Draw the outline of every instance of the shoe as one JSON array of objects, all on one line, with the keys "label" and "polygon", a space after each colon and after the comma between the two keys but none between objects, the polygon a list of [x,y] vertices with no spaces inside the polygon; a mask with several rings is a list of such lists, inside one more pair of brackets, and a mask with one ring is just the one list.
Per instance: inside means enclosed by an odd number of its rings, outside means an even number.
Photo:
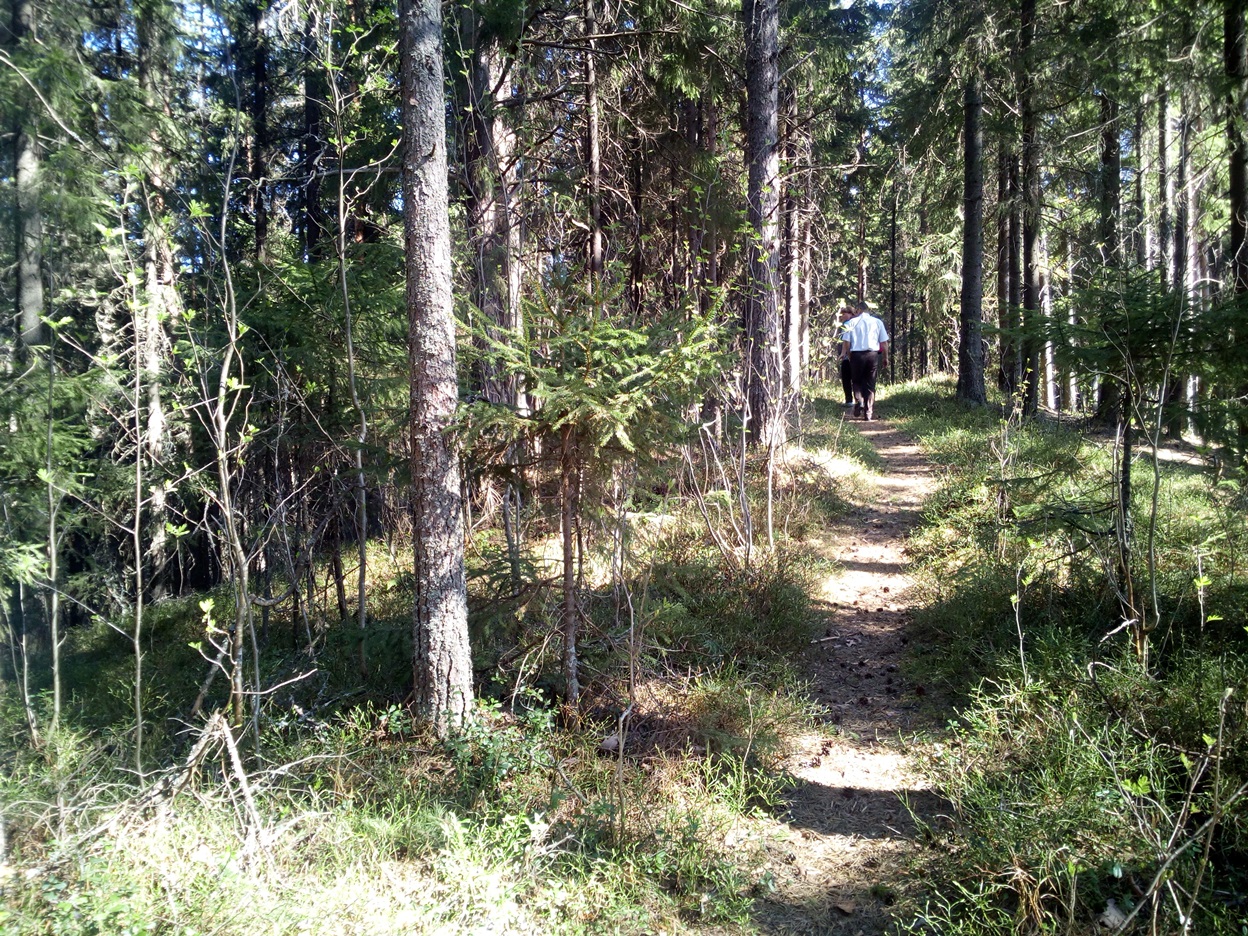
[{"label": "shoe", "polygon": [[855,402],[853,410],[853,414],[854,418],[860,418],[863,414],[863,410],[861,404]]}]

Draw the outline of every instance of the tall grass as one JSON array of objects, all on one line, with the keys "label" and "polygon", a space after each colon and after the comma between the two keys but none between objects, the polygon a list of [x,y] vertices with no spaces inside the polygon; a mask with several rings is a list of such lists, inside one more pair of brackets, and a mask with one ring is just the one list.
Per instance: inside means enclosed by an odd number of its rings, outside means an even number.
[{"label": "tall grass", "polygon": [[[522,589],[499,539],[483,533],[470,550],[474,650],[481,701],[475,722],[444,744],[420,732],[406,712],[412,582],[376,547],[362,674],[359,632],[331,621],[329,592],[311,604],[309,629],[289,611],[273,611],[262,656],[264,683],[281,687],[264,698],[258,748],[242,736],[237,760],[219,735],[201,749],[204,720],[188,714],[213,652],[204,643],[204,615],[228,616],[227,595],[195,595],[156,606],[145,628],[149,769],[141,778],[131,770],[130,645],[124,635],[100,626],[74,628],[67,637],[65,675],[72,692],[59,730],[30,745],[13,683],[0,690],[0,815],[9,848],[0,867],[0,932],[18,934],[323,934],[677,932],[706,926],[749,927],[755,894],[770,882],[760,847],[738,827],[779,804],[790,779],[779,766],[787,745],[811,718],[797,663],[814,627],[809,592],[822,560],[802,543],[848,507],[848,474],[864,470],[862,439],[817,411],[805,420],[801,446],[785,451],[773,475],[777,549],[758,548],[748,565],[729,563],[708,537],[701,512],[666,480],[641,479],[625,517],[628,554],[622,582],[597,575],[609,565],[590,542],[586,557],[582,659],[589,687],[583,721],[576,728],[559,722],[558,595],[547,583],[541,516],[528,517],[532,550],[521,558]],[[750,456],[745,502],[761,517],[767,504],[764,459]],[[222,678],[205,694],[205,715],[223,704],[227,688]],[[630,713],[622,753],[618,732],[625,709]]]},{"label": "tall grass", "polygon": [[[887,401],[936,462],[941,482],[911,548],[926,606],[915,619],[929,652],[922,666],[958,705],[958,717],[927,762],[931,777],[952,803],[952,829],[936,831],[924,873],[937,883],[924,906],[909,907],[904,932],[981,933],[1115,931],[1126,923],[1130,932],[1240,934],[1248,927],[1248,803],[1248,708],[1248,643],[1244,629],[1244,501],[1239,486],[1197,466],[1162,464],[1152,559],[1139,547],[1133,572],[1156,597],[1163,624],[1152,635],[1155,651],[1144,668],[1130,644],[1112,584],[1112,458],[1105,441],[1053,420],[1026,425],[1006,418],[1003,409],[964,409],[940,383],[924,382],[891,389]],[[1139,543],[1154,501],[1148,484],[1139,483],[1132,504]]]}]

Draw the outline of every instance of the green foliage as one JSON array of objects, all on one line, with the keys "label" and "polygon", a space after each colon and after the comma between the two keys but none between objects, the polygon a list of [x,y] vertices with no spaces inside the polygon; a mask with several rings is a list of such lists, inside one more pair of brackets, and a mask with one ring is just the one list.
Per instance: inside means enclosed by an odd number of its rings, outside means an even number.
[{"label": "green foliage", "polygon": [[[1238,487],[1219,484],[1208,471],[1162,464],[1152,559],[1141,542],[1135,573],[1154,590],[1165,621],[1153,672],[1142,672],[1123,636],[1117,600],[1107,582],[1113,571],[1106,503],[1115,497],[1109,443],[1050,424],[1023,425],[933,399],[934,385],[924,382],[891,391],[889,410],[902,412],[942,470],[941,485],[929,502],[926,528],[911,541],[927,606],[915,620],[932,652],[931,675],[964,701],[948,740],[935,748],[928,770],[955,807],[956,846],[935,857],[928,871],[944,882],[916,918],[912,931],[1014,933],[1020,925],[1043,931],[1091,927],[1110,899],[1127,914],[1145,897],[1158,900],[1160,918],[1171,919],[1175,903],[1164,889],[1154,899],[1154,879],[1165,861],[1178,889],[1200,888],[1202,932],[1236,934],[1235,909],[1217,895],[1239,889],[1248,810],[1240,785],[1248,778],[1247,737],[1238,699],[1248,682],[1248,646],[1216,617],[1221,610],[1240,607],[1244,570],[1238,558],[1242,534]],[[1147,523],[1153,493],[1139,484],[1133,504],[1138,530]]]}]

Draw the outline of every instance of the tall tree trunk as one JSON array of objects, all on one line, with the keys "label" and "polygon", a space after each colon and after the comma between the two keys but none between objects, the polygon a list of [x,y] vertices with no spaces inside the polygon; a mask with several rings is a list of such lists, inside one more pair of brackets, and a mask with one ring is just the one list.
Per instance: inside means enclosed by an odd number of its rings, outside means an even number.
[{"label": "tall tree trunk", "polygon": [[1248,0],[1226,0],[1224,14],[1224,39],[1225,69],[1228,80],[1227,113],[1230,215],[1230,277],[1234,293],[1238,295],[1248,290],[1248,181],[1248,142],[1245,135],[1248,122],[1248,38],[1245,33],[1245,10],[1248,6]]},{"label": "tall tree trunk", "polygon": [[1023,389],[1023,342],[1020,329],[1023,300],[1022,248],[1023,242],[1022,219],[1022,193],[1018,154],[1010,152],[1009,177],[1010,195],[1008,245],[1008,296],[1009,324],[1014,333],[1011,339],[1010,358],[1008,365],[1010,373],[1009,392],[1014,395]]},{"label": "tall tree trunk", "polygon": [[399,24],[405,260],[409,366],[413,544],[416,595],[413,616],[413,673],[415,706],[443,734],[469,718],[473,691],[472,664],[468,641],[463,519],[459,465],[447,434],[456,409],[457,391],[443,84],[441,5],[439,0],[399,0]]},{"label": "tall tree trunk", "polygon": [[301,242],[306,260],[313,261],[319,257],[321,239],[327,228],[324,209],[321,203],[322,159],[325,149],[323,109],[327,98],[326,79],[320,48],[320,11],[313,3],[308,9],[304,38],[303,133],[301,143],[301,173],[303,178],[302,213],[300,228]]},{"label": "tall tree trunk", "polygon": [[[890,319],[888,328],[890,336],[895,336],[897,332],[897,257],[898,253],[897,232],[898,195],[896,179],[894,179],[891,203],[890,222],[890,282],[889,297]],[[896,352],[888,354],[889,372],[889,382],[895,381],[896,375]],[[982,192],[982,177],[981,179],[981,194]]]},{"label": "tall tree trunk", "polygon": [[1158,91],[1157,148],[1158,207],[1158,266],[1163,286],[1175,287],[1172,277],[1173,255],[1174,251],[1172,217],[1174,198],[1174,181],[1169,169],[1169,137],[1170,123],[1168,89],[1163,80]]},{"label": "tall tree trunk", "polygon": [[997,321],[1000,332],[998,345],[999,363],[997,380],[999,389],[1008,393],[1014,392],[1012,361],[1014,356],[1013,338],[1008,332],[1012,327],[1010,315],[1010,281],[1009,277],[1010,257],[1010,204],[1009,165],[1012,155],[1004,141],[998,147],[996,239],[997,256],[996,271],[996,289]]},{"label": "tall tree trunk", "polygon": [[1021,19],[1021,56],[1019,76],[1019,94],[1022,124],[1023,152],[1022,167],[1023,223],[1023,319],[1024,415],[1033,415],[1037,412],[1040,369],[1040,344],[1036,334],[1040,309],[1040,253],[1041,185],[1039,159],[1039,123],[1034,100],[1034,54],[1036,0],[1022,0]]},{"label": "tall tree trunk", "polygon": [[[1106,92],[1098,95],[1100,107],[1101,129],[1099,232],[1102,262],[1108,270],[1114,270],[1120,265],[1121,255],[1120,231],[1121,171],[1120,129],[1118,119],[1118,105]],[[1120,417],[1121,385],[1115,379],[1102,379],[1098,388],[1097,415],[1100,420],[1111,424]]]},{"label": "tall tree trunk", "polygon": [[799,198],[797,159],[799,148],[797,121],[797,95],[792,88],[786,87],[783,95],[785,103],[785,116],[783,140],[784,161],[783,236],[781,259],[784,284],[785,359],[787,364],[787,380],[789,392],[796,395],[801,389],[801,361],[800,357],[801,327],[800,291],[802,274],[799,248],[801,215],[803,207]]},{"label": "tall tree trunk", "polygon": [[[467,51],[465,97],[463,116],[466,171],[466,221],[473,274],[472,295],[486,327],[497,341],[509,342],[522,323],[519,299],[519,226],[512,211],[516,177],[515,135],[503,118],[505,60],[497,38],[487,35],[476,4],[464,4],[461,15],[461,43]],[[514,377],[498,373],[497,368],[486,365],[479,376],[482,390],[489,401],[518,407],[523,390]]]},{"label": "tall tree trunk", "polygon": [[1107,94],[1103,93],[1099,95],[1102,131],[1101,140],[1100,235],[1103,247],[1103,260],[1110,268],[1119,266],[1121,258],[1121,160],[1119,110],[1118,103]]},{"label": "tall tree trunk", "polygon": [[964,216],[957,396],[976,405],[986,403],[982,335],[983,256],[983,141],[980,123],[982,100],[979,75],[973,75],[967,79],[964,103]]},{"label": "tall tree trunk", "polygon": [[802,138],[802,158],[805,165],[802,173],[804,209],[801,214],[801,241],[799,249],[799,266],[801,271],[800,292],[800,303],[799,367],[804,376],[809,372],[811,344],[811,310],[813,280],[814,188],[813,143],[810,132],[805,132]]},{"label": "tall tree trunk", "polygon": [[251,119],[253,136],[249,148],[248,173],[252,188],[253,250],[257,263],[263,265],[267,259],[266,249],[269,225],[267,172],[271,145],[268,120],[269,96],[268,62],[269,50],[263,24],[263,4],[254,0],[249,4],[251,36]]},{"label": "tall tree trunk", "polygon": [[777,263],[779,251],[779,155],[777,135],[779,27],[778,0],[742,0],[746,39],[747,109],[748,208],[747,212],[750,234],[744,323],[746,394],[750,417],[750,442],[772,442],[779,434],[780,341],[777,298],[779,290]]},{"label": "tall tree trunk", "polygon": [[601,162],[600,119],[595,55],[597,47],[597,0],[585,0],[583,5],[585,38],[584,63],[587,124],[585,163],[589,181],[589,211],[590,231],[588,253],[588,264],[592,277],[596,279],[601,276],[604,268],[604,252],[601,213]]},{"label": "tall tree trunk", "polygon": [[[169,85],[168,47],[173,38],[173,10],[163,2],[146,5],[137,20],[139,81],[151,120],[146,160],[143,223],[144,300],[135,311],[136,373],[145,386],[146,421],[137,458],[146,457],[151,469],[147,481],[150,540],[146,552],[150,567],[144,578],[154,599],[162,597],[166,588],[168,553],[166,528],[167,508],[160,469],[170,454],[171,440],[164,400],[165,389],[164,372],[172,353],[172,331],[181,313],[175,278],[175,262],[165,193],[174,191],[173,181],[169,178],[172,159],[166,150],[163,123],[173,118],[164,95]],[[136,564],[145,561],[143,556],[135,556]]]},{"label": "tall tree trunk", "polygon": [[1136,266],[1140,269],[1148,270],[1152,251],[1152,240],[1148,204],[1148,191],[1145,184],[1144,159],[1145,107],[1141,104],[1136,108],[1133,138],[1134,173],[1133,201],[1134,205],[1133,230],[1132,241]]},{"label": "tall tree trunk", "polygon": [[[33,111],[28,111],[24,119],[19,120],[14,139],[15,184],[16,192],[16,305],[20,348],[25,349],[44,343],[42,317],[44,312],[42,230],[42,218],[39,196],[40,156],[38,148],[38,132],[32,117]],[[15,0],[12,10],[11,36],[15,44],[35,40],[35,8],[32,0]]]}]

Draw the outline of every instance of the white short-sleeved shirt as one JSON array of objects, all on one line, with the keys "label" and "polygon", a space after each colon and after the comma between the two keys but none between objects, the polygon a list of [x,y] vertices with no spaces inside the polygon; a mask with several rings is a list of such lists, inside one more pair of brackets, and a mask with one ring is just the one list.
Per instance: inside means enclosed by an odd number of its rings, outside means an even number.
[{"label": "white short-sleeved shirt", "polygon": [[836,324],[836,349],[840,353],[841,342],[849,339],[849,330],[857,319],[857,316]]},{"label": "white short-sleeved shirt", "polygon": [[889,341],[889,336],[882,320],[866,312],[860,314],[850,321],[844,333],[843,338],[850,343],[850,351],[879,351],[881,343]]}]

